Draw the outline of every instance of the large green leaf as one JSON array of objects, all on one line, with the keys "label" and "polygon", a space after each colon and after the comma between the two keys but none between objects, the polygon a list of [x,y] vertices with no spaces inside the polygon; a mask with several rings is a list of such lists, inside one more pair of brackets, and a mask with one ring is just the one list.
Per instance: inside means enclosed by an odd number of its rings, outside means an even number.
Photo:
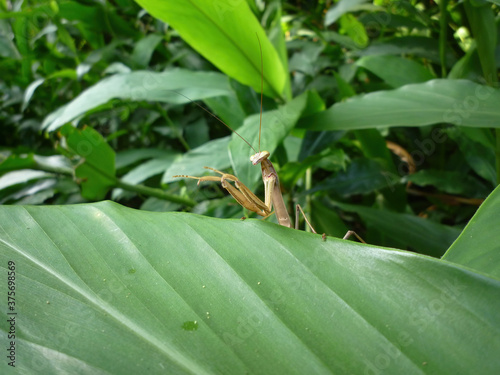
[{"label": "large green leaf", "polygon": [[[223,220],[182,213],[156,213],[132,210],[110,202],[96,204],[42,207],[22,206],[0,206],[0,266],[4,275],[15,267],[15,304],[9,312],[16,312],[15,348],[17,374],[44,373],[115,374],[147,372],[151,374],[306,374],[357,373],[394,374],[495,373],[500,365],[500,323],[498,319],[500,282],[475,273],[458,265],[420,255],[329,238],[325,242],[318,236],[256,220]],[[6,338],[10,327],[5,307],[1,312],[1,335]],[[6,280],[0,284],[1,295],[7,296]]]},{"label": "large green leaf", "polygon": [[48,131],[52,131],[93,109],[115,98],[139,101],[143,100],[150,101],[161,101],[173,103],[186,103],[190,100],[196,100],[218,96],[229,96],[234,95],[227,77],[221,74],[212,72],[195,72],[179,69],[175,69],[162,73],[139,71],[115,75],[102,80],[82,93],[72,101],[47,116],[44,120],[42,128]]},{"label": "large green leaf", "polygon": [[356,96],[345,101],[335,104],[327,110],[300,120],[299,126],[311,130],[345,130],[400,126],[423,126],[443,122],[472,127],[500,127],[500,108],[498,104],[500,100],[500,90],[478,84],[465,80],[436,79],[425,83],[407,85],[395,90],[377,92],[369,94]]},{"label": "large green leaf", "polygon": [[264,93],[272,97],[281,97],[287,77],[277,53],[267,37],[259,22],[250,9],[246,1],[222,0],[215,1],[207,0],[194,1],[190,0],[181,1],[167,0],[136,0],[140,5],[154,16],[166,22],[179,32],[183,39],[226,74],[244,84],[252,87],[257,91],[261,92],[261,58],[257,36],[262,47],[262,60],[264,67]]},{"label": "large green leaf", "polygon": [[443,257],[448,261],[457,263],[500,279],[500,247],[498,239],[498,213],[500,209],[500,189],[498,186],[484,202],[477,211],[476,215],[472,218],[467,226]]}]

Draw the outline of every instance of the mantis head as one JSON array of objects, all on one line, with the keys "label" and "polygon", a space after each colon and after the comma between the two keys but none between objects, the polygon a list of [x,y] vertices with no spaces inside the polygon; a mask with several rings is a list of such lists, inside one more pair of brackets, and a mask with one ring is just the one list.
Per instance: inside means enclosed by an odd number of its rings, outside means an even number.
[{"label": "mantis head", "polygon": [[270,155],[271,154],[267,151],[261,151],[251,156],[250,159],[253,165],[255,165],[261,163],[262,161],[267,159]]}]

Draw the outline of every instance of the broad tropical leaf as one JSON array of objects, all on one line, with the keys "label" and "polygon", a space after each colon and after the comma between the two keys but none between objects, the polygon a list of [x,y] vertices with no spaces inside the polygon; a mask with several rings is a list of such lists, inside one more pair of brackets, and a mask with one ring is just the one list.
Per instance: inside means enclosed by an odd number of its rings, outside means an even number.
[{"label": "broad tropical leaf", "polygon": [[93,109],[108,102],[112,99],[119,99],[141,101],[162,101],[172,103],[186,103],[190,101],[219,96],[228,96],[233,95],[228,78],[218,73],[210,72],[195,72],[179,69],[174,69],[162,73],[139,71],[128,73],[118,74],[102,80],[82,93],[72,101],[46,117],[42,125],[45,130],[52,131]]},{"label": "broad tropical leaf", "polygon": [[[23,373],[126,373],[146,371],[152,374],[278,373],[297,374],[365,373],[380,372],[387,374],[417,373],[493,373],[500,367],[500,324],[498,319],[500,282],[451,263],[420,255],[329,238],[325,242],[318,236],[255,220],[223,220],[182,213],[155,213],[132,210],[110,202],[95,204],[42,207],[0,206],[0,263],[5,275],[8,267],[16,271],[16,343],[19,355],[15,366]],[[10,327],[3,309],[0,327],[5,338]],[[0,291],[5,297],[7,285],[4,281]],[[488,346],[476,345],[486,341]]]},{"label": "broad tropical leaf", "polygon": [[[183,1],[163,0],[135,0],[155,17],[166,22],[179,32],[183,39],[225,73],[246,85],[253,87],[256,91],[261,92],[261,61],[264,66],[264,94],[275,98],[281,97],[287,77],[285,71],[276,51],[270,42],[261,26],[250,9],[246,1],[222,0],[217,1],[203,0],[194,1],[190,0]],[[258,37],[262,48],[262,61],[261,58]]]},{"label": "broad tropical leaf", "polygon": [[498,242],[498,213],[500,209],[500,188],[497,187],[484,202],[478,210],[476,214],[470,221],[468,225],[449,249],[443,257],[445,260],[466,266],[478,271],[500,279],[500,246]]},{"label": "broad tropical leaf", "polygon": [[500,113],[498,103],[500,99],[500,90],[465,80],[453,80],[437,79],[424,83],[410,84],[394,90],[383,91],[357,96],[335,104],[327,110],[303,119],[299,122],[299,126],[311,130],[348,130],[400,126],[422,126],[444,122],[458,125],[474,127],[500,127],[498,120]]}]

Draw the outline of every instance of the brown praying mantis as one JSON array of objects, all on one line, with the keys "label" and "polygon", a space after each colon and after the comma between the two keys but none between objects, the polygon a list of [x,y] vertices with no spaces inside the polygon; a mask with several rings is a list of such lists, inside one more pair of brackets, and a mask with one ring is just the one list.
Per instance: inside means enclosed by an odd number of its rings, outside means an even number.
[{"label": "brown praying mantis", "polygon": [[[228,191],[231,195],[240,205],[262,217],[266,218],[273,213],[273,206],[279,225],[293,228],[283,197],[280,186],[278,175],[272,163],[269,159],[270,155],[269,151],[261,151],[260,146],[262,123],[263,81],[263,60],[261,43],[258,37],[261,57],[261,94],[259,132],[259,152],[244,138],[218,117],[197,103],[188,98],[184,94],[179,93],[218,120],[248,144],[255,153],[249,158],[254,166],[260,163],[265,192],[265,198],[264,202],[258,197],[235,176],[207,166],[203,167],[220,175],[220,177],[211,175],[207,176],[199,177],[187,175],[175,175],[174,178],[188,178],[198,180],[198,186],[201,182],[208,181],[220,182],[222,187]],[[302,214],[307,224],[313,233],[317,233],[312,226],[300,205],[296,204],[295,229],[299,229],[299,213]],[[364,242],[354,231],[348,231],[342,239],[346,239],[354,234],[359,241]],[[323,241],[327,237],[323,234]],[[230,183],[233,182],[234,186]]]}]

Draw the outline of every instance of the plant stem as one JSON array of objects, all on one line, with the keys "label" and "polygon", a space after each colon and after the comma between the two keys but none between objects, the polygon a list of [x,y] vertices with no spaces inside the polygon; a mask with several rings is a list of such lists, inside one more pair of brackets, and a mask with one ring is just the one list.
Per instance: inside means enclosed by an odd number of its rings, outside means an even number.
[{"label": "plant stem", "polygon": [[[310,167],[306,169],[305,182],[305,190],[307,191],[311,189],[312,187],[312,168]],[[306,211],[308,214],[310,218],[311,216],[312,206],[311,202],[312,202],[310,193],[306,196]],[[311,232],[310,226],[306,225],[305,227],[305,231],[307,232]]]},{"label": "plant stem", "polygon": [[496,147],[495,151],[496,161],[496,169],[497,181],[497,185],[500,185],[500,129],[496,128],[495,130],[496,140]]},{"label": "plant stem", "polygon": [[[160,189],[148,187],[140,184],[134,185],[124,182],[117,178],[114,178],[115,183],[115,187],[141,194],[176,203],[191,207],[197,204],[191,199],[168,193]],[[37,162],[32,168],[32,169],[74,177],[74,171],[72,168],[60,167],[55,167],[41,164]]]},{"label": "plant stem", "polygon": [[160,189],[152,188],[145,186],[140,184],[136,185],[129,184],[120,180],[121,179],[116,179],[116,187],[122,188],[122,189],[158,198],[159,199],[170,201],[176,203],[182,204],[191,207],[197,204],[196,202],[190,199],[168,193]]},{"label": "plant stem", "polygon": [[441,78],[445,78],[447,74],[446,63],[447,30],[448,24],[447,22],[448,14],[447,10],[448,0],[441,0],[439,4],[440,8],[441,17],[440,18],[440,22],[439,45],[439,51],[441,66]]}]

